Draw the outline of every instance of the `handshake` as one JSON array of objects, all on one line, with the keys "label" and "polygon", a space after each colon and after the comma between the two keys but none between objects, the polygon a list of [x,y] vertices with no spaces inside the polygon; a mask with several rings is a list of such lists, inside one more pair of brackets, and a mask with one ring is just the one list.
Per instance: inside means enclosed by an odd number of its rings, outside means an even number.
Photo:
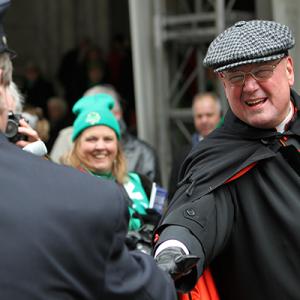
[{"label": "handshake", "polygon": [[196,265],[200,258],[198,256],[190,255],[186,255],[183,250],[179,247],[173,246],[175,247],[168,247],[163,250],[156,255],[155,260],[158,267],[169,274],[175,281],[186,275],[190,273],[191,271]]}]

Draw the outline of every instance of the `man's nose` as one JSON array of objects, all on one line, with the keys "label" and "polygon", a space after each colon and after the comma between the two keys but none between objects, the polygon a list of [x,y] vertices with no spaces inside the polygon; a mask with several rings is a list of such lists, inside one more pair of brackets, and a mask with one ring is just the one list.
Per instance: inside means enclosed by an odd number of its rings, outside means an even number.
[{"label": "man's nose", "polygon": [[206,124],[208,121],[208,117],[207,116],[203,116],[201,120],[201,121],[202,124]]},{"label": "man's nose", "polygon": [[253,76],[251,73],[247,73],[246,75],[245,73],[245,79],[243,87],[243,91],[251,91],[256,90],[259,86],[258,82],[257,81]]}]

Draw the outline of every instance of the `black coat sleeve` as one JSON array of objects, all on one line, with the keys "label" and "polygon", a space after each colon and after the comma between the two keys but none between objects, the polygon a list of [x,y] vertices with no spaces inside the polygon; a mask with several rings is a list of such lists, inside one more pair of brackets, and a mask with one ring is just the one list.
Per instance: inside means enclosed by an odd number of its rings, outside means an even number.
[{"label": "black coat sleeve", "polygon": [[189,285],[194,285],[197,279],[202,273],[204,269],[225,246],[228,239],[231,233],[234,219],[234,207],[230,192],[226,186],[222,186],[213,192],[198,199],[195,195],[191,199],[191,201],[183,204],[175,209],[168,212],[157,231],[161,237],[156,245],[156,249],[163,241],[174,239],[183,243],[188,249],[190,253],[201,257],[197,266],[197,274],[192,276],[187,276],[186,281],[189,281]]},{"label": "black coat sleeve", "polygon": [[171,300],[176,300],[176,294],[174,284],[170,276],[157,267],[152,257],[139,251],[129,251],[125,245],[125,237],[127,230],[128,223],[123,216],[122,210],[120,210],[120,216],[118,224],[114,231],[115,232],[110,254],[108,258],[107,265],[105,272],[105,281],[106,295],[105,299],[144,300],[154,300],[158,299]]}]

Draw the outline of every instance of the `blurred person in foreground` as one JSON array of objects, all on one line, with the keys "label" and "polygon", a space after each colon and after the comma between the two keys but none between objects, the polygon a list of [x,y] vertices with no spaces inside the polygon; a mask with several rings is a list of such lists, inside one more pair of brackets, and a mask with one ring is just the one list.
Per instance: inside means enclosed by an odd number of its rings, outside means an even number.
[{"label": "blurred person in foreground", "polygon": [[[98,180],[67,167],[61,166],[39,158],[18,148],[7,140],[3,133],[6,129],[11,99],[8,95],[8,88],[11,82],[12,66],[2,26],[0,21],[0,174],[1,190],[0,213],[1,224],[0,271],[0,290],[1,300],[20,299],[24,300],[41,299],[143,299],[175,299],[173,284],[168,275],[159,270],[150,256],[137,252],[129,252],[124,242],[127,231],[127,217],[128,211],[125,203],[123,191],[112,181]],[[0,20],[10,1],[0,1]]]},{"label": "blurred person in foreground", "polygon": [[[203,65],[213,68],[221,80],[230,108],[226,114],[223,126],[208,136],[192,151],[183,164],[180,185],[157,231],[155,255],[159,266],[174,277],[178,290],[188,291],[194,287],[199,277],[206,274],[209,266],[221,300],[286,299],[300,299],[300,292],[298,285],[300,274],[299,264],[300,232],[300,160],[299,152],[300,146],[300,97],[292,88],[294,81],[293,60],[287,51],[295,45],[295,39],[287,26],[271,21],[254,20],[239,22],[224,31],[210,44]],[[188,259],[189,255],[197,256],[199,260],[191,272],[183,272],[177,269],[178,260]]]},{"label": "blurred person in foreground", "polygon": [[130,214],[129,230],[136,230],[140,228],[141,222],[139,215],[146,215],[146,210],[149,206],[149,199],[143,187],[140,176],[136,173],[127,171],[126,160],[120,143],[121,133],[118,122],[111,110],[114,105],[114,100],[109,94],[99,94],[92,96],[86,96],[78,100],[73,107],[73,111],[76,116],[73,126],[73,130],[72,139],[74,143],[72,149],[65,155],[64,164],[69,165],[82,171],[98,178],[103,178],[116,181],[119,184],[123,186],[129,197],[128,206]]},{"label": "blurred person in foreground", "polygon": [[171,200],[177,188],[178,178],[180,171],[181,166],[184,160],[187,156],[193,147],[194,147],[207,136],[217,127],[221,125],[222,121],[221,114],[222,116],[221,105],[219,98],[213,93],[209,92],[205,92],[196,94],[193,99],[192,110],[193,120],[195,131],[192,136],[191,143],[184,145],[177,150],[174,155],[172,162],[172,166],[170,176],[168,189],[169,195],[169,201]]},{"label": "blurred person in foreground", "polygon": [[[123,118],[123,114],[120,102],[120,97],[114,89],[113,87],[106,85],[98,85],[86,91],[84,96],[89,96],[104,93],[111,95],[115,101],[115,105],[112,111],[117,119],[121,130],[121,142],[127,161],[127,165],[128,171],[136,172],[147,177],[152,181],[161,184],[161,177],[157,154],[154,149],[150,145],[129,133]],[[72,137],[73,127],[68,127],[62,130],[61,130],[53,146],[50,156],[53,161],[58,163],[63,154],[72,148]]]}]

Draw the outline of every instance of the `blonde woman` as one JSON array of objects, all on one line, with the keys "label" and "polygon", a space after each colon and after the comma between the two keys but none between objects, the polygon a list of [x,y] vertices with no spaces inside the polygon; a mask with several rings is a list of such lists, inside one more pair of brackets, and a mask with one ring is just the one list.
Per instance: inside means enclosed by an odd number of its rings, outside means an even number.
[{"label": "blonde woman", "polygon": [[63,162],[66,164],[97,177],[107,179],[114,180],[124,187],[130,199],[129,208],[130,215],[129,230],[136,230],[142,225],[138,215],[145,215],[149,205],[149,201],[138,174],[126,171],[126,161],[120,143],[120,128],[117,120],[111,111],[114,104],[113,98],[107,94],[97,94],[97,95],[83,97],[73,106],[73,112],[77,115],[73,125],[73,132],[72,139],[74,143],[72,150],[64,157]]}]

